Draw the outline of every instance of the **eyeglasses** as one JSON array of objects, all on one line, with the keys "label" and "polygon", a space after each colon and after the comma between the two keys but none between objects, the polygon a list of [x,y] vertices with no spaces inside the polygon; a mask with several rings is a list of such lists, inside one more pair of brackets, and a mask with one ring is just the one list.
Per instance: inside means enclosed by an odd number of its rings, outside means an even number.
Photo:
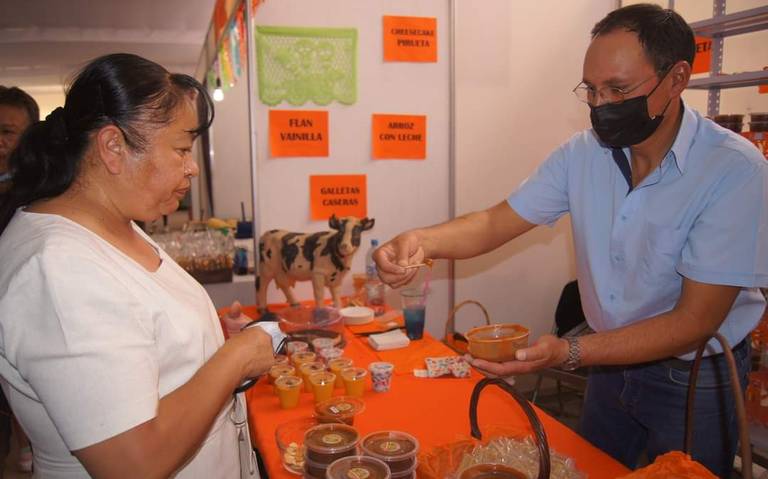
[{"label": "eyeglasses", "polygon": [[622,103],[625,99],[626,95],[632,92],[648,81],[658,76],[654,74],[633,87],[627,89],[623,89],[616,87],[610,87],[608,86],[597,89],[586,84],[582,81],[572,90],[578,100],[591,105],[595,105],[597,99],[601,99],[606,103]]}]

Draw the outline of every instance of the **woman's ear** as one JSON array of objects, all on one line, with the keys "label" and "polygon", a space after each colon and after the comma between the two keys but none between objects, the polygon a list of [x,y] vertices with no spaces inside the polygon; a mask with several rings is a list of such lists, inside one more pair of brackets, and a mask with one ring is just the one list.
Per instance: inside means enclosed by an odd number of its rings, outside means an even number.
[{"label": "woman's ear", "polygon": [[99,159],[110,174],[117,175],[122,173],[127,151],[127,147],[123,133],[116,125],[107,125],[99,130],[96,134],[96,145]]}]

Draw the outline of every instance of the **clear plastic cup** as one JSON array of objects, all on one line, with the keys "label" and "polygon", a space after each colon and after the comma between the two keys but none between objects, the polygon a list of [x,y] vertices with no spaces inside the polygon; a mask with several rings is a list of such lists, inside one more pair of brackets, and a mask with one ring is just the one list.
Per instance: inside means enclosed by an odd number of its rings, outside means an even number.
[{"label": "clear plastic cup", "polygon": [[281,408],[286,409],[295,408],[298,404],[303,382],[302,378],[295,376],[280,376],[275,382],[278,397],[280,402]]},{"label": "clear plastic cup", "polygon": [[322,360],[327,364],[332,360],[343,356],[344,350],[340,348],[336,347],[331,347],[327,348],[320,349],[318,353]]},{"label": "clear plastic cup", "polygon": [[298,369],[304,363],[316,361],[317,357],[314,352],[307,351],[295,352],[291,357],[293,363]]},{"label": "clear plastic cup", "polygon": [[304,381],[305,391],[308,392],[312,392],[312,386],[309,380],[309,376],[315,373],[325,371],[325,365],[318,361],[314,361],[301,364],[299,368],[300,373]]},{"label": "clear plastic cup", "polygon": [[309,379],[314,397],[315,403],[320,403],[329,399],[332,397],[336,378],[335,374],[324,371],[316,372],[309,375]]},{"label": "clear plastic cup", "polygon": [[295,375],[296,371],[294,367],[290,365],[282,364],[276,364],[271,367],[269,371],[269,383],[274,384],[275,380],[281,376],[290,376]]},{"label": "clear plastic cup", "polygon": [[341,373],[345,388],[346,394],[353,397],[362,397],[365,390],[365,384],[368,373],[366,369],[357,367],[342,369]]},{"label": "clear plastic cup", "polygon": [[286,353],[290,356],[295,353],[309,350],[309,344],[303,341],[288,341],[285,347]]},{"label": "clear plastic cup", "polygon": [[352,367],[354,363],[352,359],[344,357],[339,357],[328,362],[328,367],[332,373],[336,374],[336,387],[340,388],[344,387],[343,379],[340,372],[344,369]]},{"label": "clear plastic cup", "polygon": [[318,352],[323,349],[333,347],[335,343],[334,339],[325,337],[320,337],[312,339],[312,345],[315,352]]}]

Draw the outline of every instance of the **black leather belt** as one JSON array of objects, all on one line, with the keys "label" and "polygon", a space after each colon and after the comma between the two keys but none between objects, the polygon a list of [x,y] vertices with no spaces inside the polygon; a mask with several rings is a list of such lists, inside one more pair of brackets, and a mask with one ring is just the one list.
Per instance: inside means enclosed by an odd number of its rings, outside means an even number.
[{"label": "black leather belt", "polygon": [[[664,359],[659,361],[660,364],[673,369],[688,371],[692,369],[694,361],[692,360],[683,360],[675,357]],[[721,352],[713,355],[703,357],[701,362],[702,366],[708,363],[712,363],[721,359],[725,355]],[[747,346],[747,338],[744,339],[734,347],[732,349],[733,354],[740,351]]]}]

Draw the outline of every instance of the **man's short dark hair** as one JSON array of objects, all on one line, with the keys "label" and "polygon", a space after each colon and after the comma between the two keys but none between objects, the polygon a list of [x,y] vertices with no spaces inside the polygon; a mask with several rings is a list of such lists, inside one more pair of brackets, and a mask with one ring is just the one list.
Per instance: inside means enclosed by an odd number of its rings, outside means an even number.
[{"label": "man's short dark hair", "polygon": [[658,73],[666,73],[677,61],[685,60],[692,66],[696,48],[693,30],[679,14],[669,9],[664,9],[654,4],[634,4],[614,10],[596,24],[591,32],[592,38],[621,29],[636,33],[644,51]]},{"label": "man's short dark hair", "polygon": [[39,121],[40,114],[38,105],[32,97],[18,87],[7,87],[0,85],[0,105],[6,105],[21,108],[25,110],[31,123]]}]

